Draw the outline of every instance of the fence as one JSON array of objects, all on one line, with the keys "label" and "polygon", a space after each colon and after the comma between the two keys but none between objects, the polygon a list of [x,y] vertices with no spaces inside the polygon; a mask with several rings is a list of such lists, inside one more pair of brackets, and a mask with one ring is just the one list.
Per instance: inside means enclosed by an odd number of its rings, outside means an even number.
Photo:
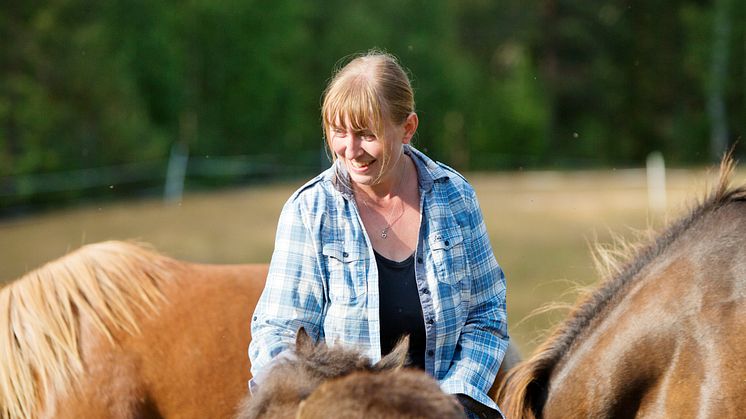
[{"label": "fence", "polygon": [[60,205],[81,199],[104,199],[163,194],[165,201],[179,201],[185,186],[194,188],[246,184],[269,179],[306,175],[317,171],[321,165],[321,158],[315,154],[302,159],[311,163],[304,165],[290,165],[281,161],[278,155],[200,156],[190,156],[183,150],[174,149],[169,159],[130,163],[114,166],[82,169],[60,172],[17,175],[0,178],[0,216],[24,213],[34,209]]},{"label": "fence", "polygon": [[[62,172],[20,175],[0,178],[0,217],[66,203],[81,199],[103,199],[162,194],[165,202],[176,202],[180,200],[186,185],[194,188],[246,184],[286,177],[308,175],[329,164],[325,152],[311,153],[296,161],[312,162],[304,165],[290,165],[282,161],[279,155],[189,156],[186,150],[174,145],[169,159],[131,163],[115,166],[82,169]],[[655,152],[648,157],[647,164],[649,204],[654,211],[661,211],[666,205],[665,169],[662,154]]]}]

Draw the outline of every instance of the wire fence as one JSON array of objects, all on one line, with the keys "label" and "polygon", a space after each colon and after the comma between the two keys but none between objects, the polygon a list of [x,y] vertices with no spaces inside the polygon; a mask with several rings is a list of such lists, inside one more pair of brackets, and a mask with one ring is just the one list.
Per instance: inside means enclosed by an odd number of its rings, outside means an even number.
[{"label": "wire fence", "polygon": [[307,175],[318,170],[322,164],[320,157],[312,154],[303,160],[311,163],[293,165],[282,161],[278,155],[190,156],[183,150],[174,148],[169,159],[136,162],[113,166],[81,169],[49,173],[39,173],[0,177],[0,217],[26,213],[34,210],[60,206],[82,200],[99,199],[112,199],[163,195],[165,201],[179,201],[184,189],[197,189],[250,184],[269,180]]}]

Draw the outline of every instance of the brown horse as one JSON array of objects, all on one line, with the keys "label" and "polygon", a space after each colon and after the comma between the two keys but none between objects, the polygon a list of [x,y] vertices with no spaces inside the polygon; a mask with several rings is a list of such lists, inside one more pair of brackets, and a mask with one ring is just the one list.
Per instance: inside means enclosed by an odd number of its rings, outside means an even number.
[{"label": "brown horse", "polygon": [[111,241],[87,245],[24,276],[0,290],[0,417],[4,419],[53,418],[230,418],[246,393],[250,366],[247,357],[250,318],[266,279],[267,265],[206,265],[183,262],[166,257],[135,243]]},{"label": "brown horse", "polygon": [[170,259],[135,244],[122,242],[105,242],[86,246],[26,275],[0,291],[0,417],[5,418],[180,418],[231,417],[240,398],[246,393],[249,367],[246,351],[249,341],[249,320],[266,277],[267,265],[220,266],[191,264]]},{"label": "brown horse", "polygon": [[299,406],[297,419],[383,419],[388,418],[411,419],[460,419],[466,417],[463,409],[454,396],[443,393],[435,380],[420,370],[408,368],[401,370],[391,370],[380,372],[361,371],[323,383]]},{"label": "brown horse", "polygon": [[630,258],[595,291],[576,305],[568,317],[530,359],[510,371],[499,393],[499,404],[509,418],[619,418],[742,417],[746,411],[746,250],[746,187],[728,188],[733,163],[728,159],[722,163],[719,183],[704,201],[648,244],[635,247]]},{"label": "brown horse", "polygon": [[274,366],[254,397],[246,399],[239,411],[238,419],[257,419],[261,418],[284,419],[386,418],[393,417],[412,419],[466,419],[463,410],[454,396],[445,394],[438,385],[436,380],[422,371],[403,367],[407,358],[408,342],[406,338],[396,346],[393,351],[374,364],[358,351],[338,346],[329,347],[323,343],[314,344],[302,327],[297,334],[294,356],[280,361]]}]

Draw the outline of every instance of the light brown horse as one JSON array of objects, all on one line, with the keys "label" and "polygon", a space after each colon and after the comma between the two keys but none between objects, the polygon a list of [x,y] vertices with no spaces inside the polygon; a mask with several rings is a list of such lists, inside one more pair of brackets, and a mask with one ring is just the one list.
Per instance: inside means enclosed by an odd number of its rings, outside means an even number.
[{"label": "light brown horse", "polygon": [[248,345],[250,316],[263,286],[267,269],[266,265],[220,266],[194,264],[173,260],[134,244],[123,242],[104,242],[86,246],[38,269],[0,290],[0,413],[2,418],[220,418],[231,417],[238,402],[246,394],[249,366],[246,351]]},{"label": "light brown horse", "polygon": [[293,357],[282,359],[273,367],[253,398],[247,398],[239,410],[238,419],[322,419],[386,418],[421,419],[466,419],[464,412],[456,397],[443,392],[435,379],[418,369],[404,368],[408,349],[408,338],[401,341],[390,353],[374,364],[358,350],[341,346],[328,346],[322,342],[315,344],[302,327],[297,334]]},{"label": "light brown horse", "polygon": [[647,245],[636,247],[629,259],[594,292],[577,304],[569,316],[527,362],[511,370],[499,392],[499,404],[509,418],[726,418],[743,417],[746,411],[746,188],[728,188],[733,165],[730,160],[724,160],[718,185],[704,201]]},{"label": "light brown horse", "polygon": [[3,419],[68,418],[231,418],[246,392],[250,366],[247,357],[250,318],[266,279],[267,265],[208,265],[183,262],[160,255],[144,246],[126,242],[111,241],[88,245],[29,273],[0,290],[0,415]]}]

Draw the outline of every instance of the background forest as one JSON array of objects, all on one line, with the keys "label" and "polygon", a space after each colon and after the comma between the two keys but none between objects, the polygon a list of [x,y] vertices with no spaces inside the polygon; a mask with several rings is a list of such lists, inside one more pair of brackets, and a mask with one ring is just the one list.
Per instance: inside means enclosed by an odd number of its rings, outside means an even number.
[{"label": "background forest", "polygon": [[285,175],[310,174],[329,164],[322,147],[319,113],[321,91],[340,58],[376,47],[395,54],[412,73],[421,124],[416,146],[463,171],[642,166],[649,151],[661,151],[669,164],[680,166],[713,162],[733,143],[739,156],[746,148],[746,2],[735,0],[597,0],[490,1],[486,0],[307,1],[287,0],[107,0],[35,0],[6,3],[0,10],[0,211],[20,211],[63,200],[162,189],[170,154],[188,155],[187,180],[196,185],[237,183]]}]

